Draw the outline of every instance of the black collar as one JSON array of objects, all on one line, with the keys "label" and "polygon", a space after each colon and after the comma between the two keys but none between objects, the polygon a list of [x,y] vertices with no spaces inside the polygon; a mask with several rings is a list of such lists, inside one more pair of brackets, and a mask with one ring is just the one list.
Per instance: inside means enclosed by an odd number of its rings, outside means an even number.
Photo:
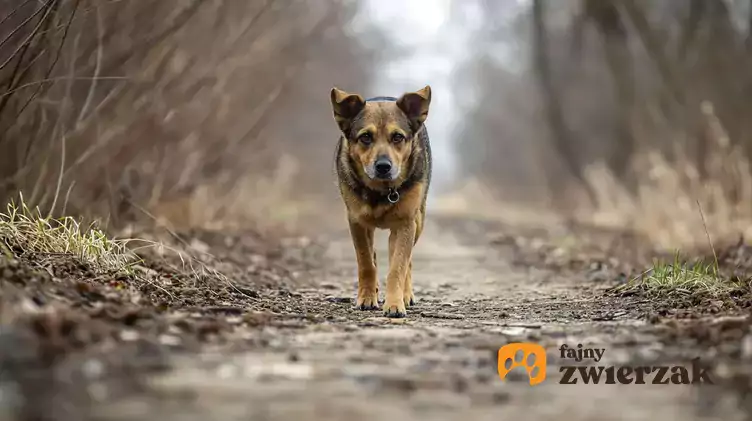
[{"label": "black collar", "polygon": [[[369,187],[353,174],[351,173],[349,185],[353,192],[371,206],[390,204],[394,204],[398,203],[402,196],[412,188],[418,180],[420,174],[410,174],[406,180],[398,186],[389,188],[385,190],[376,190]],[[355,164],[349,156],[351,168],[355,168]]]},{"label": "black collar", "polygon": [[377,96],[379,97],[375,97],[366,99],[366,102],[379,102],[383,101],[388,102],[394,102],[398,100],[399,99],[395,97],[385,96]]}]

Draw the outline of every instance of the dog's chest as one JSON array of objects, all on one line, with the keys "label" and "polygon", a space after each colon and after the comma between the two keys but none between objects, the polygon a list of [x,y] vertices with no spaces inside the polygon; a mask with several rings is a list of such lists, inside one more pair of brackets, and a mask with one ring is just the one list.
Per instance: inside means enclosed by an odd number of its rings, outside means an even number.
[{"label": "dog's chest", "polygon": [[362,225],[375,227],[385,229],[389,229],[403,224],[416,218],[417,214],[421,211],[421,201],[423,193],[423,184],[417,184],[414,188],[403,194],[399,201],[393,204],[381,204],[374,206],[365,203],[354,196],[350,196],[346,198],[347,207],[350,218],[357,221]]},{"label": "dog's chest", "polygon": [[389,228],[394,225],[405,219],[404,211],[399,204],[391,205],[380,205],[373,207],[358,203],[353,207],[350,208],[350,213],[352,217],[362,224],[368,226],[372,226],[380,228]]}]

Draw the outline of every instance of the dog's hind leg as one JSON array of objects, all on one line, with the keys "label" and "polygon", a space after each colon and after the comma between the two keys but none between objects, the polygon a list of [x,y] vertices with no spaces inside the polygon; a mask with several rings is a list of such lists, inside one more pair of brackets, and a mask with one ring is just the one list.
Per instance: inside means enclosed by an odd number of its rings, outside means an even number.
[{"label": "dog's hind leg", "polygon": [[412,260],[408,266],[407,274],[406,275],[404,288],[403,295],[403,300],[406,308],[411,306],[415,304],[415,300],[413,292],[412,283]]},{"label": "dog's hind leg", "polygon": [[424,227],[425,215],[425,204],[421,209],[420,213],[417,216],[415,220],[415,232],[414,245],[417,243],[422,233]]},{"label": "dog's hind leg", "polygon": [[[405,279],[403,294],[403,300],[406,308],[415,304],[415,297],[413,292],[412,273],[412,255],[411,255]],[[415,222],[415,236],[413,244],[417,244],[419,238],[422,232],[423,228],[423,213],[421,212]]]},{"label": "dog's hind leg", "polygon": [[356,304],[357,308],[364,310],[369,310],[378,309],[378,284],[377,277],[376,256],[374,248],[374,228],[365,227],[355,222],[350,222],[350,230],[356,254],[358,267],[358,292]]}]

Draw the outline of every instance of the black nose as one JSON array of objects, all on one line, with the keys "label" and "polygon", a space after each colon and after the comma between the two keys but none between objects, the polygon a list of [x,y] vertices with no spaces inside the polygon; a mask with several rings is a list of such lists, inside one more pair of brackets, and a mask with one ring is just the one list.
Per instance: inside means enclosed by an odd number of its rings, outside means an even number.
[{"label": "black nose", "polygon": [[382,178],[389,175],[391,171],[392,165],[389,159],[385,157],[382,157],[377,159],[375,163],[375,167],[376,175]]}]

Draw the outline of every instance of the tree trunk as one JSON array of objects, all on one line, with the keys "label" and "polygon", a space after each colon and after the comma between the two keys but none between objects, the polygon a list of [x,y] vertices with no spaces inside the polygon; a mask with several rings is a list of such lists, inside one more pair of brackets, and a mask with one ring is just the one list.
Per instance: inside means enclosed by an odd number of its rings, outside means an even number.
[{"label": "tree trunk", "polygon": [[[545,20],[545,5],[543,0],[534,0],[532,6],[533,28],[533,45],[534,67],[541,90],[545,115],[550,131],[552,143],[558,157],[562,159],[569,176],[573,177],[585,187],[590,200],[594,202],[594,193],[584,178],[580,166],[579,157],[577,153],[571,132],[566,123],[561,103],[561,96],[554,82],[548,54],[548,35]],[[554,200],[560,203],[567,203],[566,197],[560,197],[562,190],[561,176],[548,171],[546,176],[549,181],[549,187],[554,195]]]}]

